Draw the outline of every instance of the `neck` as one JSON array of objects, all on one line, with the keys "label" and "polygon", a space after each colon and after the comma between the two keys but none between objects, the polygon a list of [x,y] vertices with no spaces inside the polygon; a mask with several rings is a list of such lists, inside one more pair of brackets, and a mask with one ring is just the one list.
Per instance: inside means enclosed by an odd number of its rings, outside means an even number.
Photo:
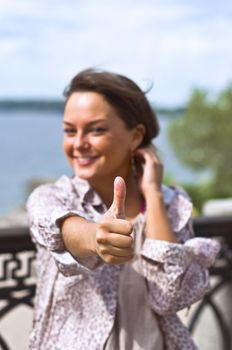
[{"label": "neck", "polygon": [[[125,204],[126,216],[128,220],[132,219],[139,214],[141,207],[141,196],[138,185],[131,171],[127,176],[122,176],[126,184],[126,199]],[[99,194],[108,209],[111,205],[113,200],[113,185],[115,177],[109,178],[108,176],[107,179],[102,179],[96,184],[90,182],[91,187]]]},{"label": "neck", "polygon": [[108,209],[112,203],[113,197],[113,188],[114,178],[109,178],[109,177],[106,179],[101,179],[101,181],[97,182],[97,185],[95,182],[89,181],[90,184],[93,189],[98,193],[102,200],[105,204]]}]

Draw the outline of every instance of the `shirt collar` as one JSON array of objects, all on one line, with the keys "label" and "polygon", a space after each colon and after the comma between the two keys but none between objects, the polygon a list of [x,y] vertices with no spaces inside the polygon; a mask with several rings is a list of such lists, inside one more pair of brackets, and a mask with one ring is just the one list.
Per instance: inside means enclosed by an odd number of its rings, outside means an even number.
[{"label": "shirt collar", "polygon": [[86,180],[82,179],[77,176],[76,176],[72,178],[72,182],[76,191],[78,194],[82,203],[88,203],[94,206],[102,205],[103,204],[102,200],[98,194],[91,188],[90,184]]},{"label": "shirt collar", "polygon": [[[94,206],[104,205],[101,198],[91,187],[87,180],[82,179],[77,176],[76,176],[72,178],[72,182],[79,196],[82,203],[88,203]],[[164,198],[164,201],[166,205],[170,205],[175,196],[175,191],[171,188],[165,185],[162,185],[162,190]]]}]

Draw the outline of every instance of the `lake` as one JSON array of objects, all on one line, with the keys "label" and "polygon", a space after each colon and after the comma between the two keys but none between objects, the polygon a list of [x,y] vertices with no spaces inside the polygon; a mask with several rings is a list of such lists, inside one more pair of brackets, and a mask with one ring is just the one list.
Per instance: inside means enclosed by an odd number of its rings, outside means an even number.
[{"label": "lake", "polygon": [[[62,145],[62,111],[49,109],[48,110],[28,109],[0,109],[0,159],[1,163],[0,180],[0,215],[7,213],[21,206],[23,206],[28,195],[27,186],[28,182],[34,179],[54,179],[63,174],[71,175],[72,172],[63,154]],[[200,180],[206,174],[192,172],[179,163],[171,148],[166,135],[167,129],[170,122],[170,118],[162,114],[158,115],[161,126],[161,133],[155,142],[159,150],[165,166],[165,170],[167,174],[173,174],[177,182],[188,182]]]}]

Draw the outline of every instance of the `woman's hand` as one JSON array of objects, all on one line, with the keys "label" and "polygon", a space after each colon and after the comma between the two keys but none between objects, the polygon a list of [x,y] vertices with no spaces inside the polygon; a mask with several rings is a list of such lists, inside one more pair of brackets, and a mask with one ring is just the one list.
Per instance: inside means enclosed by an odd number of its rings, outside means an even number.
[{"label": "woman's hand", "polygon": [[105,262],[114,264],[118,264],[126,262],[133,258],[133,239],[131,235],[133,229],[132,225],[129,221],[125,220],[125,208],[126,186],[123,178],[117,177],[114,182],[114,195],[112,205],[104,215],[101,220],[99,224],[98,228],[96,232],[96,239],[95,248],[97,253]]},{"label": "woman's hand", "polygon": [[145,199],[146,203],[146,225],[145,234],[147,238],[167,241],[170,242],[176,242],[176,238],[172,230],[167,214],[164,202],[162,193],[161,188],[163,173],[163,166],[156,153],[154,145],[147,148],[140,149],[136,152],[135,157],[137,157],[136,162],[138,170],[138,179],[141,191]]},{"label": "woman's hand", "polygon": [[114,183],[114,193],[113,202],[111,206],[101,219],[100,223],[91,222],[83,218],[76,216],[67,217],[61,224],[61,229],[64,242],[67,250],[76,258],[86,258],[98,255],[107,263],[118,264],[123,263],[133,258],[133,239],[131,235],[133,227],[131,223],[125,219],[125,206],[126,186],[124,180],[118,176]]},{"label": "woman's hand", "polygon": [[140,189],[142,193],[145,198],[152,192],[161,192],[161,187],[163,175],[163,165],[158,157],[154,146],[152,145],[146,148],[138,149],[135,154],[135,164],[137,169],[137,173]]}]

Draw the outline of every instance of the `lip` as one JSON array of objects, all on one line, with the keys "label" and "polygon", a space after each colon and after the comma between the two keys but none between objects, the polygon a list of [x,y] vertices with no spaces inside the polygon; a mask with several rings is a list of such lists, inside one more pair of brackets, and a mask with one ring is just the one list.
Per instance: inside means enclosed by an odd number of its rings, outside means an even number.
[{"label": "lip", "polygon": [[79,166],[88,166],[94,163],[98,157],[99,156],[75,156],[73,157],[75,161],[78,165]]}]

